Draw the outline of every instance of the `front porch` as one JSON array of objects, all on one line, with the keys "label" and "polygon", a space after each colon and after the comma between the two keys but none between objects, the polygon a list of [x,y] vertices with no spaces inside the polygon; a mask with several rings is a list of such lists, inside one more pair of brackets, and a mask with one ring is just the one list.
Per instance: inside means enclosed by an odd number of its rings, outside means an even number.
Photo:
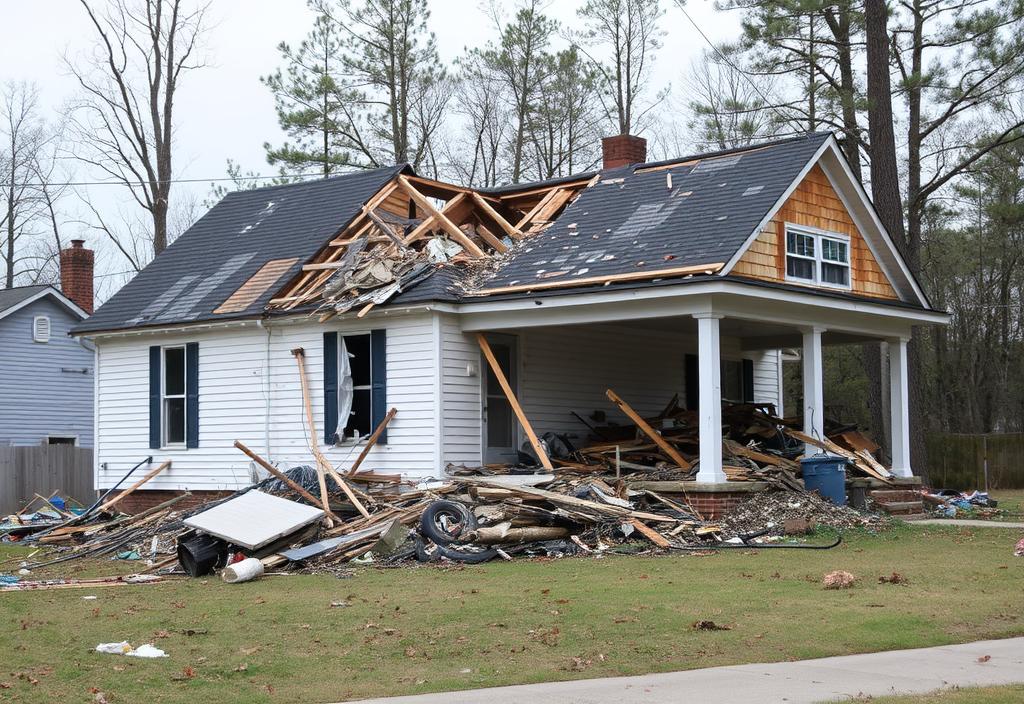
[{"label": "front porch", "polygon": [[[921,309],[739,282],[693,283],[628,291],[483,302],[463,306],[460,325],[464,333],[484,332],[501,347],[510,380],[523,412],[538,434],[551,431],[582,439],[589,433],[582,419],[597,413],[623,422],[623,415],[604,394],[611,388],[642,416],[654,417],[676,393],[689,410],[698,412],[699,450],[691,456],[698,469],[686,492],[706,492],[723,499],[758,488],[755,482],[729,482],[723,466],[723,400],[773,404],[781,417],[786,406],[782,381],[782,349],[799,349],[802,372],[802,402],[798,409],[806,436],[825,438],[825,399],[823,353],[825,346],[883,342],[888,351],[889,403],[893,475],[911,479],[907,345],[913,325],[932,322],[933,313]],[[510,412],[487,407],[501,398],[482,376],[484,418],[481,456],[484,462],[504,461],[525,440]],[[807,445],[806,452],[815,453],[819,448]]]}]

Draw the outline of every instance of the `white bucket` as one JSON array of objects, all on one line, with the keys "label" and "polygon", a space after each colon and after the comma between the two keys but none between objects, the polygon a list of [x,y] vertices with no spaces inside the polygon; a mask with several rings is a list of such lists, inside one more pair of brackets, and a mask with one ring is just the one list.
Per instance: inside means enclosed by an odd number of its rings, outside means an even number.
[{"label": "white bucket", "polygon": [[264,566],[260,559],[254,558],[248,558],[223,568],[221,573],[223,581],[227,583],[237,583],[249,581],[257,578],[264,573]]}]

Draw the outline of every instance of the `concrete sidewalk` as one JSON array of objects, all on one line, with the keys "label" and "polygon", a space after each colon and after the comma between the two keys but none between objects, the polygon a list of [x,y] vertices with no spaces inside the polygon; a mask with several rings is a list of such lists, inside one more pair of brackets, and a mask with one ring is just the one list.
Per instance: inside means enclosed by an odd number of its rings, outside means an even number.
[{"label": "concrete sidewalk", "polygon": [[952,519],[936,518],[934,519],[919,519],[906,522],[910,525],[945,526],[989,528],[999,528],[1020,530],[1024,530],[1024,523],[1020,522],[1007,522],[987,520],[971,519]]},{"label": "concrete sidewalk", "polygon": [[363,700],[363,704],[552,704],[677,704],[684,701],[705,704],[808,704],[868,696],[924,693],[951,686],[964,687],[1024,683],[1024,637],[930,648],[835,657],[805,661],[720,667],[680,672],[516,686],[381,699]]}]

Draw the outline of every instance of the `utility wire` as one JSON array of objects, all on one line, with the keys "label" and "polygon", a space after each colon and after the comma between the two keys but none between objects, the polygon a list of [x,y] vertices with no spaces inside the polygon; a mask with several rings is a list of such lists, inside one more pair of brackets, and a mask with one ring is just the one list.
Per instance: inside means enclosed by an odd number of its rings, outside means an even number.
[{"label": "utility wire", "polygon": [[690,23],[720,59],[735,71],[744,77],[761,99],[765,101],[766,107],[772,110],[788,124],[794,122],[794,118],[784,113],[760,88],[747,72],[735,65],[709,38],[685,9],[684,0],[674,0],[677,6]]}]

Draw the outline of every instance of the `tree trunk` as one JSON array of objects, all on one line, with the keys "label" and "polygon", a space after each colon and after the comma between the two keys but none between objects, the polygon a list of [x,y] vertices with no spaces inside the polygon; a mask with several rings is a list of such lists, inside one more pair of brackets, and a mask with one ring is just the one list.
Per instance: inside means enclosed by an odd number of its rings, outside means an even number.
[{"label": "tree trunk", "polygon": [[[893,118],[889,64],[890,57],[887,24],[887,10],[884,0],[865,0],[867,67],[867,85],[869,108],[869,139],[871,146],[871,184],[874,203],[880,218],[908,263],[912,273],[916,276],[919,259],[909,256],[907,230],[904,226]],[[916,330],[908,348],[910,403],[909,412],[912,466],[922,476],[926,470],[926,460],[922,418],[923,404],[921,389],[921,334]],[[920,234],[920,219],[916,218],[916,225]],[[911,223],[915,222],[911,208]]]}]

